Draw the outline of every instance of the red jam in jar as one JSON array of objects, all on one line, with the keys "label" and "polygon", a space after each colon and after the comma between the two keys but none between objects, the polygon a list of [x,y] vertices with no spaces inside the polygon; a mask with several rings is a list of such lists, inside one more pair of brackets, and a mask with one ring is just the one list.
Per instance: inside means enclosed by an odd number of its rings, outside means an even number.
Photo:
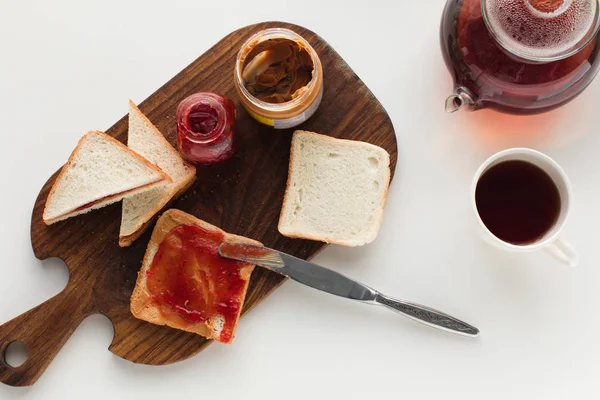
[{"label": "red jam in jar", "polygon": [[183,157],[190,162],[197,164],[214,164],[229,159],[234,153],[234,142],[236,110],[233,102],[228,98],[212,92],[201,92],[189,96],[180,103],[177,109],[177,139],[179,150]]}]

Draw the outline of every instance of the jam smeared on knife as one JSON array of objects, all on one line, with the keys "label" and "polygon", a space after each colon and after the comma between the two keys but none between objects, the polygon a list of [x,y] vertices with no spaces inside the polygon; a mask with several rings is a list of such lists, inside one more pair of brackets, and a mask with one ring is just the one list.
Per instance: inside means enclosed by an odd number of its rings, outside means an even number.
[{"label": "jam smeared on knife", "polygon": [[226,320],[219,338],[225,342],[230,340],[244,294],[245,281],[240,277],[240,268],[245,264],[221,257],[218,253],[218,247],[224,240],[224,233],[208,231],[196,225],[181,225],[172,229],[162,241],[150,267],[147,271],[147,287],[153,301],[162,305],[165,313],[173,312],[191,324],[203,323],[221,314]]},{"label": "jam smeared on knife", "polygon": [[257,259],[261,258],[266,257],[274,253],[271,249],[261,246],[247,244],[243,244],[232,242],[224,242],[220,247],[222,255],[228,255],[232,252],[236,255],[251,258]]},{"label": "jam smeared on knife", "polygon": [[227,160],[234,154],[234,143],[236,110],[233,102],[228,98],[212,92],[200,92],[187,97],[179,105],[177,109],[177,141],[179,150],[183,157],[190,162],[197,164],[212,164]]}]

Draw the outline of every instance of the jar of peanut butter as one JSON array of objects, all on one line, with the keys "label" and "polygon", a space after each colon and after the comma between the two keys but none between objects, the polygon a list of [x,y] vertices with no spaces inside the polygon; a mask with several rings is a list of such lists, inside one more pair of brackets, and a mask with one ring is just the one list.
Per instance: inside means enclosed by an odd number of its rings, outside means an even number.
[{"label": "jar of peanut butter", "polygon": [[258,32],[247,40],[241,48],[237,56],[234,77],[235,86],[244,107],[253,118],[266,125],[279,129],[293,128],[312,116],[321,102],[323,91],[323,74],[321,62],[316,52],[306,40],[291,30],[280,28],[272,28]]}]

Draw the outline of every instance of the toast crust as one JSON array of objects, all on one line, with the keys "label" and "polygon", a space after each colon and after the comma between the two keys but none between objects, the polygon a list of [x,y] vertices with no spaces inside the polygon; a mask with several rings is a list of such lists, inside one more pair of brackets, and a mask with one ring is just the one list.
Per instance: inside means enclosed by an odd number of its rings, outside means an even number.
[{"label": "toast crust", "polygon": [[[174,313],[170,313],[167,319],[162,313],[158,306],[152,302],[151,297],[146,288],[146,273],[152,262],[161,242],[170,231],[177,226],[191,224],[196,225],[206,230],[223,232],[226,241],[238,242],[263,246],[260,242],[244,237],[227,233],[212,225],[180,210],[170,209],[161,215],[154,229],[143,260],[131,298],[130,308],[134,317],[158,325],[166,325],[178,329],[198,334],[209,339],[220,340],[215,333],[214,326],[208,322],[200,324],[191,324]],[[255,265],[246,264],[240,271],[241,278],[246,281],[241,298],[240,311],[237,315],[233,330],[234,334],[247,292],[249,280]]]},{"label": "toast crust", "polygon": [[[367,145],[375,147],[379,147],[378,146],[365,142],[346,139],[335,138],[330,136],[308,131],[300,130],[296,130],[293,134],[290,149],[290,158],[288,170],[288,176],[279,219],[278,224],[278,231],[284,236],[295,239],[305,239],[344,246],[350,246],[345,240],[339,240],[322,236],[318,236],[307,234],[299,234],[292,232],[287,232],[283,229],[284,217],[284,210],[285,204],[288,204],[288,197],[291,192],[291,186],[292,176],[291,172],[295,156],[294,145],[297,138],[297,133],[315,135],[313,136],[324,137],[337,141],[342,141],[359,146]],[[380,204],[381,208],[384,208],[386,203],[389,187],[391,180],[391,172],[389,166],[386,170],[386,184],[383,193],[382,199]],[[382,212],[377,223],[377,229],[379,229],[383,220],[383,214]]]},{"label": "toast crust", "polygon": [[156,220],[159,213],[167,208],[172,202],[183,194],[194,182],[196,178],[196,170],[195,166],[185,161],[177,150],[173,147],[159,130],[135,104],[132,100],[129,100],[130,107],[134,108],[146,122],[150,126],[154,129],[156,134],[163,143],[164,147],[175,156],[180,159],[187,168],[189,172],[185,179],[169,193],[164,196],[161,202],[157,203],[155,207],[140,218],[134,229],[119,235],[119,247],[128,247],[144,233],[152,224]]},{"label": "toast crust", "polygon": [[83,209],[91,209],[103,203],[109,202],[120,196],[130,194],[137,191],[142,192],[150,189],[166,182],[172,182],[172,179],[161,169],[157,166],[151,163],[143,157],[130,149],[118,140],[100,131],[90,131],[83,135],[79,140],[77,145],[69,157],[66,163],[62,168],[53,185],[47,197],[43,215],[43,220],[46,225],[50,225],[56,222],[69,218],[72,214],[80,212],[83,208],[80,207],[53,218],[47,218],[46,214],[47,206],[54,196],[57,188],[57,182],[59,182],[68,168],[72,163],[74,157],[80,149],[85,139],[90,135],[97,134],[112,142],[122,149],[133,156],[160,175],[160,178],[155,181],[145,185],[98,199],[85,205]]}]

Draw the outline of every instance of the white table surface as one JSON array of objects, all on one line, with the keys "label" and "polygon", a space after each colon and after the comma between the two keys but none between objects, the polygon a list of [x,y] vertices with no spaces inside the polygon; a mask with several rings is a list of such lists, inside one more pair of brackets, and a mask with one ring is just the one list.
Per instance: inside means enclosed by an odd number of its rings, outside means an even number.
[{"label": "white table surface", "polygon": [[[378,309],[330,297],[289,281],[241,321],[233,345],[213,345],[192,359],[166,367],[138,366],[115,356],[107,350],[113,334],[111,322],[99,315],[85,320],[33,388],[14,388],[0,384],[0,399],[208,398],[213,399],[397,398],[402,399],[599,399],[600,353],[600,251],[596,229],[600,224],[600,78],[577,99],[551,114],[526,118],[505,116],[487,111],[446,115],[442,104],[452,85],[439,51],[438,28],[444,0],[400,1],[176,1],[0,1],[0,113],[2,126],[0,255],[0,323],[6,322],[61,291],[69,277],[62,261],[39,262],[32,253],[29,236],[30,214],[39,190],[51,173],[61,166],[81,135],[91,129],[106,129],[127,112],[127,99],[140,102],[230,31],[246,25],[267,20],[282,20],[300,24],[318,33],[332,45],[376,95],[391,116],[398,137],[399,155],[395,179],[390,189],[384,221],[377,241],[361,248],[329,247],[314,260],[360,280],[385,292],[442,309],[479,327],[483,334],[476,340],[440,332]],[[514,256],[489,247],[471,231],[468,187],[478,165],[494,152],[512,146],[529,146],[555,157],[572,179],[575,200],[563,235],[580,251],[581,263],[577,269],[564,268],[543,252]]]}]

